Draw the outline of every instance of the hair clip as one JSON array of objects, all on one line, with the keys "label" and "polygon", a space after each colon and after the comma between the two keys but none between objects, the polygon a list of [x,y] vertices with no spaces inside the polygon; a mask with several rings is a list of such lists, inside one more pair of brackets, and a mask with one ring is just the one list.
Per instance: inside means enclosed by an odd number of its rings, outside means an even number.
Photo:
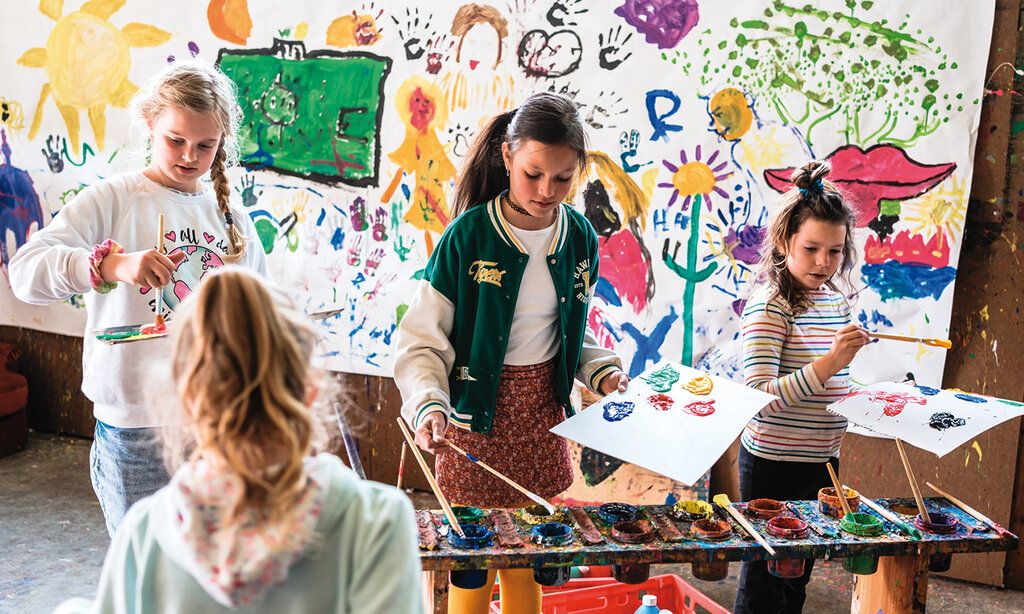
[{"label": "hair clip", "polygon": [[812,182],[808,188],[798,188],[801,195],[806,197],[810,194],[819,195],[823,193],[824,189],[823,181],[819,178]]}]

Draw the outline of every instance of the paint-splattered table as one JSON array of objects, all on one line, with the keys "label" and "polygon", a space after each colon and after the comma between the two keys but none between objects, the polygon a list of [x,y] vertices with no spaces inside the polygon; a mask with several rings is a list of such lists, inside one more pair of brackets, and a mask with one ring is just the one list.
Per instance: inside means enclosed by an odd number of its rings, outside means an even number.
[{"label": "paint-splattered table", "polygon": [[[1019,545],[1017,536],[988,528],[942,498],[926,499],[929,510],[949,513],[958,521],[954,532],[943,535],[927,533],[917,542],[885,522],[885,532],[877,537],[858,537],[838,530],[838,521],[819,512],[817,500],[791,502],[797,513],[813,527],[823,530],[824,536],[812,531],[803,539],[783,539],[767,536],[778,556],[772,557],[733,523],[733,534],[719,542],[692,537],[690,522],[671,517],[667,506],[641,506],[638,519],[647,521],[654,537],[647,543],[625,543],[613,536],[612,525],[602,520],[596,507],[559,509],[563,522],[573,529],[566,546],[540,545],[532,541],[535,518],[525,518],[515,510],[486,510],[478,523],[491,529],[504,525],[505,531],[498,531],[491,546],[475,549],[457,548],[440,511],[418,511],[421,540],[436,538],[434,549],[420,549],[427,599],[434,612],[446,611],[448,572],[479,569],[530,568],[545,570],[549,574],[558,568],[582,565],[614,565],[621,578],[634,574],[648,564],[693,563],[695,575],[724,567],[730,561],[816,559],[877,560],[877,571],[870,575],[856,575],[852,612],[895,614],[925,612],[928,571],[942,571],[952,553],[1011,551]],[[875,501],[912,524],[916,510],[912,499],[883,499]],[[749,518],[764,536],[766,521]],[[863,504],[860,512],[876,515]],[[745,509],[745,503],[736,503],[737,509]]]}]

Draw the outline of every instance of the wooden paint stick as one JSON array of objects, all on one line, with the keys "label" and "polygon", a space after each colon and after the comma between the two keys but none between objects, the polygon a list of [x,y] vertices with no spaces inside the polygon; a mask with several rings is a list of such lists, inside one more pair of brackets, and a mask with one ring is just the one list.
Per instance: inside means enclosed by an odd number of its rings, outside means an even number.
[{"label": "wooden paint stick", "polygon": [[[162,313],[163,309],[163,293],[162,288],[153,288],[156,293],[155,312],[156,310],[155,322],[155,326],[159,328],[165,326],[165,320]],[[161,212],[158,219],[158,232],[157,251],[162,254],[164,253],[165,217]]]},{"label": "wooden paint stick", "polygon": [[922,536],[919,530],[909,525],[898,517],[892,512],[884,508],[875,502],[866,498],[861,492],[860,497],[860,502],[876,512],[886,520],[895,526],[915,540],[920,540]]},{"label": "wooden paint stick", "polygon": [[466,458],[471,462],[481,467],[500,479],[520,492],[539,505],[545,508],[549,514],[553,514],[557,511],[554,506],[538,495],[525,488],[474,456],[470,454],[446,438],[445,443],[454,450]]},{"label": "wooden paint stick", "polygon": [[413,436],[409,428],[405,423],[403,418],[399,416],[396,420],[402,433],[405,438],[407,443],[428,481],[431,488],[451,526],[459,535],[464,536],[464,533],[455,514],[435,479],[418,448],[415,444]]},{"label": "wooden paint stick", "polygon": [[930,524],[931,520],[926,507],[918,485],[915,478],[907,456],[903,447],[902,442],[899,438],[895,438],[895,442],[909,482],[920,514],[923,521]]},{"label": "wooden paint stick", "polygon": [[842,508],[845,514],[851,515],[853,513],[840,482],[830,462],[826,462],[825,464],[831,480],[833,484],[836,494],[839,499]]},{"label": "wooden paint stick", "polygon": [[408,444],[403,440],[400,458],[400,463],[398,471],[398,476],[396,484],[396,488],[401,489],[402,485],[404,471],[406,459],[407,448]]},{"label": "wooden paint stick", "polygon": [[[951,349],[952,345],[950,339],[928,338],[880,333],[868,331],[864,331],[872,338],[918,343],[930,346]],[[823,327],[811,326],[807,329],[834,334],[838,332],[838,329]]]},{"label": "wooden paint stick", "polygon": [[931,483],[926,481],[926,485],[940,495],[948,500],[963,511],[972,516],[979,521],[988,525],[1001,534],[1008,533],[1006,529],[991,519],[952,495]]}]

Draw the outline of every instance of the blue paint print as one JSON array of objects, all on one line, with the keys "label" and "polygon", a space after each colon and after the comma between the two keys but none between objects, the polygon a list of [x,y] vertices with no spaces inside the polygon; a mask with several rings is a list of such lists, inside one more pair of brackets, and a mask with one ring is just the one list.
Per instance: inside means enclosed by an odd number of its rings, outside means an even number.
[{"label": "blue paint print", "polygon": [[660,350],[667,334],[678,317],[674,307],[670,305],[670,313],[663,317],[655,326],[650,334],[646,335],[631,323],[627,322],[622,324],[622,330],[633,338],[636,344],[636,349],[629,367],[629,377],[635,377],[644,371],[649,363],[653,364],[661,360]]},{"label": "blue paint print", "polygon": [[923,394],[927,396],[934,396],[938,394],[941,390],[931,387],[919,385],[915,387]]},{"label": "blue paint print", "polygon": [[610,422],[618,422],[629,416],[633,411],[635,403],[631,402],[626,401],[622,402],[609,402],[604,407],[604,419]]},{"label": "blue paint print", "polygon": [[598,282],[595,288],[595,294],[612,306],[621,307],[622,303],[615,288],[609,281],[604,278],[599,278]]},{"label": "blue paint print", "polygon": [[965,401],[976,403],[988,403],[987,399],[980,397],[964,393],[956,393],[954,396],[959,399]]},{"label": "blue paint print", "polygon": [[342,249],[345,238],[345,233],[341,227],[335,229],[331,239],[331,244],[333,249],[337,251]]},{"label": "blue paint print", "polygon": [[26,243],[34,222],[36,229],[41,229],[44,224],[43,212],[31,178],[28,172],[12,165],[12,150],[7,140],[7,132],[0,130],[0,188],[0,264],[5,269],[9,261],[7,240],[8,232],[13,235],[15,251]]},{"label": "blue paint print", "polygon": [[[683,126],[665,122],[664,120],[678,112],[681,106],[681,100],[676,94],[666,89],[656,89],[646,93],[646,106],[649,120],[653,130],[651,137],[652,141],[660,139],[669,140],[668,132],[682,132]],[[657,101],[661,98],[669,100],[673,106],[666,112],[658,114],[657,108]]]},{"label": "blue paint print", "polygon": [[862,268],[862,280],[879,294],[883,301],[904,298],[921,299],[929,296],[938,300],[948,285],[953,282],[957,268],[949,267],[936,268],[920,263],[902,263],[891,260],[883,264],[865,264]]},{"label": "blue paint print", "polygon": [[859,314],[858,318],[862,326],[866,328],[870,326],[883,325],[890,328],[895,325],[887,317],[876,310],[872,310],[870,316],[865,310],[861,310]]}]

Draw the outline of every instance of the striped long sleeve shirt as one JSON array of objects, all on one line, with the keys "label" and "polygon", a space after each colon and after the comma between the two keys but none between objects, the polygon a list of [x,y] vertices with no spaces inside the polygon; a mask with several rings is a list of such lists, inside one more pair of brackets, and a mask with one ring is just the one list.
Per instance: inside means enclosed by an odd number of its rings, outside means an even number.
[{"label": "striped long sleeve shirt", "polygon": [[828,289],[812,291],[809,296],[812,302],[807,311],[796,315],[781,297],[767,301],[770,291],[766,285],[756,288],[745,307],[742,322],[743,367],[745,384],[779,397],[750,421],[741,436],[742,445],[753,455],[772,460],[796,462],[823,462],[839,454],[840,444],[847,427],[846,418],[828,412],[827,406],[843,397],[851,389],[848,367],[822,383],[810,365],[814,360],[826,354],[831,345],[833,334],[808,329],[812,326],[839,328],[851,322],[850,306],[842,295]]}]

